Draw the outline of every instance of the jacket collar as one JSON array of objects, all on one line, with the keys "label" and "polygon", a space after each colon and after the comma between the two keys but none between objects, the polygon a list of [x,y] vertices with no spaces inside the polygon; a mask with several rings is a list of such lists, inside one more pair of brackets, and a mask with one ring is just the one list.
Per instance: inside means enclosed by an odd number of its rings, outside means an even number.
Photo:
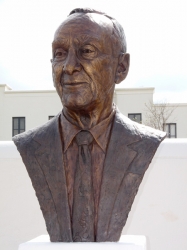
[{"label": "jacket collar", "polygon": [[[138,133],[134,123],[117,111],[116,111],[109,141],[104,165],[103,176],[100,195],[100,200],[98,214],[98,223],[97,228],[98,242],[99,240],[99,235],[104,235],[105,233],[107,237],[111,216],[115,202],[116,197],[120,188],[121,183],[130,166],[137,154],[137,153],[131,146],[137,144],[141,139],[141,135]],[[63,166],[63,143],[61,143],[61,136],[59,126],[60,126],[59,119],[59,114],[42,127],[44,128],[34,134],[33,138],[38,144],[35,154],[36,158],[44,174],[52,194],[56,208],[56,210],[59,220],[60,227],[66,238],[71,238],[71,226],[67,192],[65,172]]]},{"label": "jacket collar", "polygon": [[[92,135],[96,142],[103,151],[104,152],[106,152],[107,146],[109,140],[108,139],[110,131],[110,127],[115,114],[116,109],[114,107],[110,115],[102,121],[90,129],[88,130]],[[82,130],[80,127],[78,127],[70,122],[68,120],[62,112],[61,115],[61,119],[62,129],[64,148],[64,152],[66,151],[76,135]]]}]

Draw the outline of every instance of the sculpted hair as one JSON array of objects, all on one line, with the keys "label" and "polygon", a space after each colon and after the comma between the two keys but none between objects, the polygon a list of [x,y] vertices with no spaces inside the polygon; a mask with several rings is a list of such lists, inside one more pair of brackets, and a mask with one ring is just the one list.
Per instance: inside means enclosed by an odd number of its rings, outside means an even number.
[{"label": "sculpted hair", "polygon": [[78,13],[81,13],[85,14],[90,13],[94,13],[102,15],[110,19],[113,25],[113,37],[112,37],[115,50],[117,47],[121,53],[126,53],[127,47],[125,34],[122,26],[117,20],[103,12],[88,8],[75,8],[77,9],[73,9],[69,14],[70,15]]}]

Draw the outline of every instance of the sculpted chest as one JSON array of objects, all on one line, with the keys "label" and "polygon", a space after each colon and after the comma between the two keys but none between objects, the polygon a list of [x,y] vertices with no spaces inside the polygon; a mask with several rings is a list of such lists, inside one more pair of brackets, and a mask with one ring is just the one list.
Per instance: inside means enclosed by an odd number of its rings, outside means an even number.
[{"label": "sculpted chest", "polygon": [[[100,198],[98,210],[98,216],[96,241],[118,241],[122,229],[125,224],[135,196],[144,174],[159,144],[162,139],[162,135],[157,135],[151,140],[145,140],[137,130],[133,124],[124,123],[123,117],[117,112],[114,122],[110,137],[105,160],[100,194]],[[42,210],[51,241],[72,241],[72,227],[68,202],[66,179],[63,163],[63,153],[61,140],[63,140],[60,135],[59,129],[58,116],[51,121],[42,129],[27,134],[24,139],[20,136],[13,138],[20,152],[30,177]]]}]

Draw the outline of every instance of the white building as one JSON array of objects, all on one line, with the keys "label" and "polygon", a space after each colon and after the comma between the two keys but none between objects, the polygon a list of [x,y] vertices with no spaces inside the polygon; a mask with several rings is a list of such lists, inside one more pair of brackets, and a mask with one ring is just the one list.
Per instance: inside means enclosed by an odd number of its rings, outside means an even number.
[{"label": "white building", "polygon": [[[6,85],[0,85],[0,141],[7,141],[11,140],[12,136],[16,134],[30,129],[43,124],[48,121],[50,117],[54,116],[60,112],[62,108],[62,105],[58,96],[55,90],[33,90],[15,91]],[[135,118],[139,121],[145,122],[145,118],[146,110],[145,103],[148,103],[153,100],[154,88],[116,88],[114,96],[114,101],[117,105],[120,111],[125,115],[131,118]],[[177,106],[167,123],[167,128],[172,130],[173,137],[182,138],[187,138],[187,121],[186,117],[187,113],[187,103],[185,104],[177,104]]]}]

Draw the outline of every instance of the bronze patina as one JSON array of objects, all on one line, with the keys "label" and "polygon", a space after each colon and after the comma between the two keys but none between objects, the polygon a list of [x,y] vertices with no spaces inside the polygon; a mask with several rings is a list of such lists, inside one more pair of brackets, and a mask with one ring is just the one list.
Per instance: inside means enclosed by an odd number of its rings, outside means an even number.
[{"label": "bronze patina", "polygon": [[165,138],[165,133],[142,125],[132,121],[121,114],[113,103],[114,87],[126,78],[129,68],[129,55],[126,51],[126,41],[122,26],[113,18],[104,13],[89,9],[74,9],[56,31],[52,45],[53,56],[52,63],[53,81],[62,103],[63,109],[58,115],[44,125],[15,136],[13,139],[21,155],[31,180],[41,207],[51,241],[56,242],[67,242],[80,241],[87,242],[118,241],[126,221],[134,199],[145,172],[149,165],[160,143]]}]

